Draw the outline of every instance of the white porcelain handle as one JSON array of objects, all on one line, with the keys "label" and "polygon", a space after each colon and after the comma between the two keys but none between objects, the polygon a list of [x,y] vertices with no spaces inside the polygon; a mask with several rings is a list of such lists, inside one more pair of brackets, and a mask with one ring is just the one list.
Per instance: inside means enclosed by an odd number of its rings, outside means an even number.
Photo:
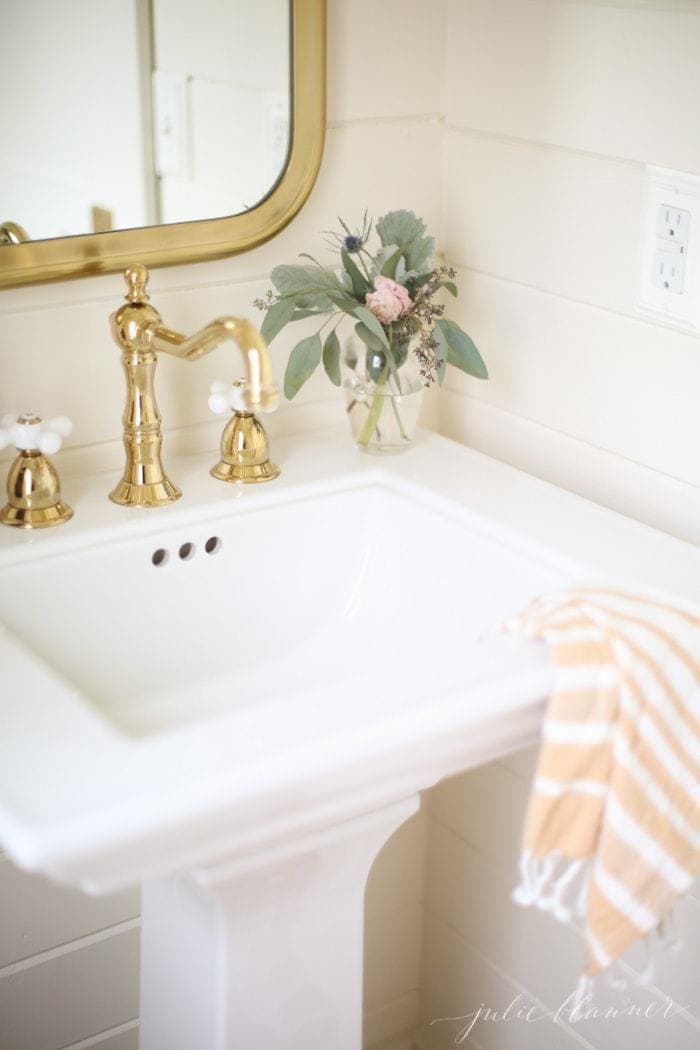
[{"label": "white porcelain handle", "polygon": [[208,404],[211,411],[217,414],[222,414],[228,411],[237,411],[241,412],[258,411],[269,413],[277,409],[279,401],[279,395],[275,386],[264,386],[261,392],[262,396],[260,404],[256,405],[251,404],[249,386],[241,381],[233,383],[222,380],[216,380],[211,384]]},{"label": "white porcelain handle", "polygon": [[73,428],[71,420],[65,416],[57,416],[43,422],[35,413],[25,413],[21,415],[7,414],[0,419],[0,450],[12,444],[20,451],[39,451],[48,455],[53,454],[61,448],[63,438],[69,435]]}]

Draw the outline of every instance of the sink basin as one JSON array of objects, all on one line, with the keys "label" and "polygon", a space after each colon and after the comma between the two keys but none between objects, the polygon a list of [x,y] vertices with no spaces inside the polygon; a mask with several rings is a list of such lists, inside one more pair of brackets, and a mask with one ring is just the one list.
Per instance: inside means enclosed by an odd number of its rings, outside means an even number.
[{"label": "sink basin", "polygon": [[[62,680],[118,729],[135,736],[155,734],[237,712],[253,731],[252,719],[261,719],[268,743],[284,711],[303,717],[313,696],[318,730],[329,731],[353,718],[397,712],[440,683],[465,687],[489,675],[477,641],[538,592],[562,583],[562,573],[469,527],[452,508],[435,511],[421,494],[407,494],[390,481],[358,478],[354,485],[260,507],[251,501],[217,522],[197,521],[125,541],[94,545],[79,552],[18,565],[3,574],[0,616],[12,635],[33,649]],[[505,655],[524,648],[501,638],[495,645]]]},{"label": "sink basin", "polygon": [[[38,535],[0,535],[0,841],[19,864],[95,893],[144,882],[141,1047],[150,1050],[227,1050],[248,1046],[360,1048],[363,892],[369,866],[388,836],[418,806],[418,793],[443,777],[532,741],[553,679],[542,647],[501,634],[500,623],[538,594],[579,580],[622,575],[685,593],[700,576],[698,551],[432,435],[426,435],[412,453],[376,467],[332,431],[323,437],[289,439],[275,448],[284,476],[270,486],[240,489],[207,478],[208,457],[193,457],[178,469],[187,497],[177,507],[151,512],[125,511],[106,502],[104,477],[87,478],[70,495],[77,514],[69,526]],[[260,1013],[284,970],[291,1002]]]}]

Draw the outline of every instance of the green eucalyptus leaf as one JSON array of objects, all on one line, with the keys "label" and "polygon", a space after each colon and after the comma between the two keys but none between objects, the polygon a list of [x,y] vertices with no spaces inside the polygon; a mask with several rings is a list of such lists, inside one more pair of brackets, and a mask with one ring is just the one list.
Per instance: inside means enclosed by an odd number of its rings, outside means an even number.
[{"label": "green eucalyptus leaf", "polygon": [[381,275],[392,279],[396,279],[397,268],[401,260],[402,262],[402,251],[399,247],[384,263],[381,268]]},{"label": "green eucalyptus leaf", "polygon": [[435,323],[435,328],[440,330],[443,334],[448,347],[447,362],[467,374],[477,378],[488,379],[488,371],[483,360],[471,338],[454,322],[441,318]]},{"label": "green eucalyptus leaf", "polygon": [[439,287],[443,287],[451,293],[453,297],[457,298],[458,294],[458,290],[456,284],[450,281],[442,281],[439,283]]},{"label": "green eucalyptus leaf", "polygon": [[293,299],[281,299],[269,306],[266,312],[261,328],[261,333],[263,338],[267,344],[271,343],[284,326],[291,320],[295,310],[295,304]]},{"label": "green eucalyptus leaf", "polygon": [[374,353],[384,353],[386,346],[363,322],[358,322],[355,326],[354,330],[359,339],[366,345],[368,349]]},{"label": "green eucalyptus leaf", "polygon": [[356,306],[353,312],[356,317],[373,333],[377,336],[385,349],[389,350],[389,345],[385,331],[381,324],[372,312],[364,306]]},{"label": "green eucalyptus leaf", "polygon": [[329,334],[324,342],[322,355],[324,368],[328,377],[334,385],[341,386],[340,355],[340,342],[334,328]]},{"label": "green eucalyptus leaf", "polygon": [[313,373],[320,362],[322,354],[322,346],[319,332],[302,340],[295,346],[290,355],[285,374],[284,383],[284,393],[288,400],[292,400]]},{"label": "green eucalyptus leaf", "polygon": [[328,271],[316,266],[288,265],[279,265],[272,270],[271,279],[281,298],[291,298],[298,308],[331,312],[334,303],[329,299],[328,292],[337,292],[340,287],[337,277]]},{"label": "green eucalyptus leaf", "polygon": [[360,302],[364,302],[365,297],[370,287],[368,282],[350,255],[345,249],[341,249],[341,258],[346,272],[351,282],[352,291]]},{"label": "green eucalyptus leaf", "polygon": [[392,342],[392,353],[394,362],[397,369],[401,368],[404,364],[407,358],[409,345],[409,340],[406,339],[400,342],[396,341]]},{"label": "green eucalyptus leaf", "polygon": [[354,372],[358,363],[358,355],[356,347],[353,340],[348,340],[344,355],[344,362],[347,368]]},{"label": "green eucalyptus leaf", "polygon": [[358,305],[357,299],[348,292],[328,292],[327,295],[332,305],[348,314],[353,315]]}]

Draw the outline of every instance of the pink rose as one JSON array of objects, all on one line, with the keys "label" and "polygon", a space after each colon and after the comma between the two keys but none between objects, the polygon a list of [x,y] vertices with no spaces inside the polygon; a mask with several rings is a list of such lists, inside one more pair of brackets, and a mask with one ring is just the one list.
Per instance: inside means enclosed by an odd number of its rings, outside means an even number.
[{"label": "pink rose", "polygon": [[387,277],[377,276],[374,281],[374,291],[366,294],[365,304],[368,308],[382,324],[386,325],[396,320],[411,309],[412,301],[405,287]]}]

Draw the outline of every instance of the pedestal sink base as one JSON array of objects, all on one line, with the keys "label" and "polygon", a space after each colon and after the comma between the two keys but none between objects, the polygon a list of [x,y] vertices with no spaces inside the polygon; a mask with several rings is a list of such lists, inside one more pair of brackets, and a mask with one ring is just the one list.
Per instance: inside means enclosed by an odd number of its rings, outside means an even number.
[{"label": "pedestal sink base", "polygon": [[373,860],[390,835],[419,808],[416,795],[380,810],[251,856],[231,859],[203,870],[144,883],[142,912],[141,1013],[140,1050],[250,1050],[254,1047],[276,1050],[362,1050],[363,932],[365,883]]}]

